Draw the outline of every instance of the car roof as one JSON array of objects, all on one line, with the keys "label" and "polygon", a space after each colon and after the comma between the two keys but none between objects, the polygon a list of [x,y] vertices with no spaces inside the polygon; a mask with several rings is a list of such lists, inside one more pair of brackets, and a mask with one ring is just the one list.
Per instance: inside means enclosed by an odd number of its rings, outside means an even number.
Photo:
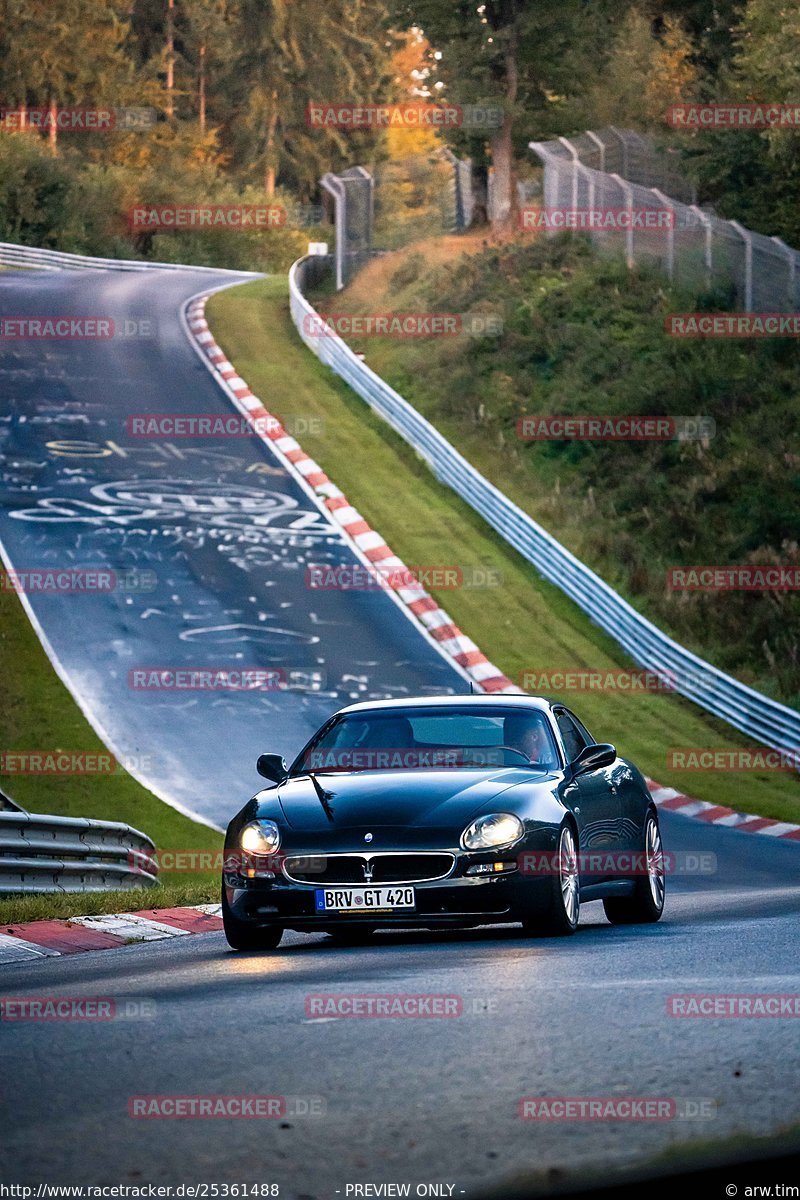
[{"label": "car roof", "polygon": [[499,695],[478,694],[430,696],[362,702],[343,707],[339,713],[349,713],[383,711],[401,711],[405,709],[433,707],[442,708],[460,708],[472,706],[481,707],[513,708],[540,711],[546,711],[550,709],[553,702],[546,698],[528,695],[505,694]]}]

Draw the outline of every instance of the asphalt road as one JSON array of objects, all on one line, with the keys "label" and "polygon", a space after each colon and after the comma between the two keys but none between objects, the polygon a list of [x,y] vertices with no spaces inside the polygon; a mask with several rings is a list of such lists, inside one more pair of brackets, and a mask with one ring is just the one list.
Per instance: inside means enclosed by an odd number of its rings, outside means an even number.
[{"label": "asphalt road", "polygon": [[[667,998],[674,993],[798,993],[798,847],[674,817],[665,820],[668,848],[714,855],[713,873],[670,880],[666,915],[656,927],[620,928],[606,924],[599,905],[586,905],[577,935],[565,941],[527,940],[516,927],[478,931],[376,935],[367,948],[336,948],[325,935],[289,935],[275,954],[233,954],[218,933],[2,968],[0,997],[105,996],[136,1003],[131,1018],[104,1022],[0,1023],[0,1180],[27,1183],[279,1183],[282,1197],[346,1197],[348,1185],[367,1183],[453,1184],[452,1196],[473,1196],[522,1172],[544,1181],[632,1165],[669,1146],[715,1139],[746,1131],[764,1135],[800,1119],[798,1021],[790,1018],[676,1018],[667,1014]],[[658,1097],[703,1104],[701,1117],[620,1123],[520,1120],[518,1102],[523,1097]],[[143,1120],[127,1115],[131,1096],[276,1095],[317,1107],[314,1117],[297,1108],[277,1119]],[[330,994],[446,995],[460,1000],[461,1015],[448,1018],[315,1018],[306,1014],[308,997]]]},{"label": "asphalt road", "polygon": [[[470,1196],[523,1172],[554,1183],[591,1166],[600,1171],[643,1160],[658,1150],[748,1132],[767,1134],[800,1118],[796,1019],[677,1019],[666,1012],[672,993],[799,993],[800,847],[663,814],[665,849],[696,854],[700,873],[670,878],[665,919],[653,928],[612,928],[596,904],[586,909],[576,937],[563,941],[528,941],[518,929],[379,935],[366,948],[336,949],[326,937],[290,935],[274,955],[234,955],[215,934],[2,968],[0,997],[110,996],[134,1015],[108,1022],[0,1023],[0,1177],[4,1183],[279,1183],[282,1196],[346,1197],[352,1184],[439,1184],[443,1195]],[[0,363],[3,394],[0,535],[16,569],[67,562],[156,574],[153,591],[28,598],[72,687],[118,752],[153,759],[137,773],[161,793],[223,822],[258,781],[249,764],[261,749],[289,750],[343,699],[462,687],[455,673],[382,594],[308,593],[302,580],[309,561],[348,562],[349,549],[259,443],[141,445],[126,437],[125,416],[142,411],[220,412],[226,403],[186,341],[176,316],[181,301],[208,284],[202,273],[159,277],[101,273],[0,277],[0,314],[89,313],[155,320],[155,335],[111,342],[3,343]],[[131,665],[288,665],[297,670],[296,687],[277,696],[138,696],[126,684]],[[624,1123],[520,1120],[517,1105],[525,1097],[661,1097],[706,1115]],[[289,1112],[273,1120],[140,1120],[127,1115],[130,1097],[161,1094],[286,1096]],[[306,1014],[307,998],[322,993],[438,994],[458,999],[459,1015],[449,1018],[316,1019]]]},{"label": "asphalt road", "polygon": [[[466,681],[405,615],[387,591],[312,590],[307,587],[308,565],[349,566],[359,562],[340,532],[258,438],[146,438],[134,435],[127,419],[145,414],[234,415],[234,410],[190,344],[178,315],[187,298],[226,280],[199,270],[133,273],[108,271],[0,272],[0,317],[111,318],[114,337],[54,339],[4,336],[0,346],[0,542],[17,573],[44,567],[108,568],[117,582],[112,591],[47,594],[30,590],[28,601],[73,692],[121,761],[156,794],[222,825],[260,783],[253,767],[258,754],[267,750],[293,756],[324,718],[348,701],[468,690]],[[130,687],[131,670],[146,667],[278,669],[289,690],[162,693]]]}]

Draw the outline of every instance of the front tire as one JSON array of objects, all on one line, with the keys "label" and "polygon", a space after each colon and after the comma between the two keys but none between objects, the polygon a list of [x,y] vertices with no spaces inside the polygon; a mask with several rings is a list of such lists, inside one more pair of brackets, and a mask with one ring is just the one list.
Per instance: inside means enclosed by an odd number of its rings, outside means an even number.
[{"label": "front tire", "polygon": [[229,946],[236,951],[264,951],[277,949],[284,931],[280,926],[260,927],[243,922],[232,913],[228,905],[224,887],[223,886],[221,902],[224,933]]},{"label": "front tire", "polygon": [[664,908],[666,883],[662,843],[657,814],[653,811],[649,811],[645,820],[644,840],[647,875],[638,874],[635,879],[635,890],[631,896],[610,898],[603,901],[606,918],[613,924],[629,924],[654,923],[660,919]]},{"label": "front tire", "polygon": [[536,936],[549,937],[570,936],[576,931],[580,914],[580,887],[577,849],[574,831],[569,824],[564,824],[560,830],[557,854],[557,869],[551,875],[551,895],[548,909],[540,914],[535,914],[523,920],[523,926],[527,932]]}]

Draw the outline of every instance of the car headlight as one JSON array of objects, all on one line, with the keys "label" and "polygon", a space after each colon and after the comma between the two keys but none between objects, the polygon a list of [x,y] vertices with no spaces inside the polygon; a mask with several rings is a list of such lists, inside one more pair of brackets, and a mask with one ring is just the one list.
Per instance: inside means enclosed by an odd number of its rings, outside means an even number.
[{"label": "car headlight", "polygon": [[497,813],[480,817],[467,827],[462,835],[461,844],[465,850],[479,850],[492,848],[513,843],[523,836],[524,831],[522,823],[515,815],[506,813]]},{"label": "car headlight", "polygon": [[280,844],[280,830],[277,824],[270,820],[258,820],[245,825],[240,834],[240,844],[243,850],[250,853],[260,855],[270,855],[276,852]]}]

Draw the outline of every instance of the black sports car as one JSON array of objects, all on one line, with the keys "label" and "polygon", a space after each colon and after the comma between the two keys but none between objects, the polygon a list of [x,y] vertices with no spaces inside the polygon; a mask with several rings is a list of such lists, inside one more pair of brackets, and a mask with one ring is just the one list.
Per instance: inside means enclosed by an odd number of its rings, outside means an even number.
[{"label": "black sports car", "polygon": [[256,767],[272,784],[252,798],[231,822],[227,831],[222,896],[224,926],[229,945],[238,949],[275,949],[285,929],[329,932],[342,941],[359,941],[378,927],[462,927],[520,921],[531,933],[570,935],[577,927],[581,902],[601,899],[612,923],[654,922],[664,910],[665,874],[657,812],[641,772],[609,744],[599,744],[563,704],[529,696],[472,696],[363,703],[343,708],[322,725],[289,768],[280,755],[262,754]]}]

